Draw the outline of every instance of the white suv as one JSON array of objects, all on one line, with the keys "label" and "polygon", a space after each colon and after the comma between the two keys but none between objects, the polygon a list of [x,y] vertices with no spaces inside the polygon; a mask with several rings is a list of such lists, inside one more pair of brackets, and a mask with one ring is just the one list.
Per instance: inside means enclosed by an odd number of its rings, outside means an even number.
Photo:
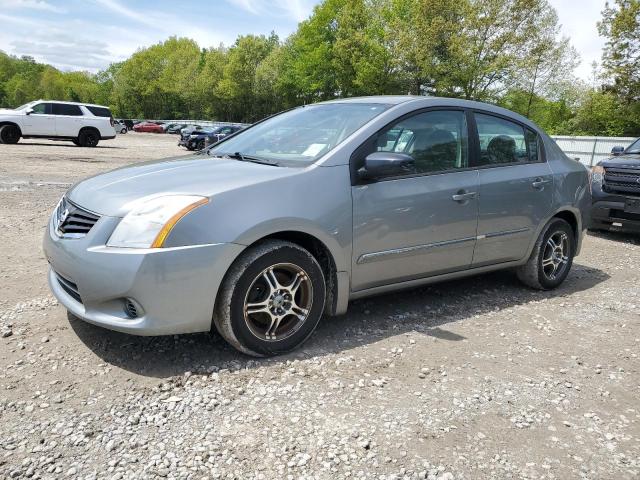
[{"label": "white suv", "polygon": [[13,144],[18,142],[20,138],[44,138],[60,140],[69,140],[78,146],[91,147],[97,146],[100,140],[113,139],[116,135],[112,114],[108,107],[82,103],[37,100],[26,104],[13,110],[9,109],[0,109],[0,143]]}]

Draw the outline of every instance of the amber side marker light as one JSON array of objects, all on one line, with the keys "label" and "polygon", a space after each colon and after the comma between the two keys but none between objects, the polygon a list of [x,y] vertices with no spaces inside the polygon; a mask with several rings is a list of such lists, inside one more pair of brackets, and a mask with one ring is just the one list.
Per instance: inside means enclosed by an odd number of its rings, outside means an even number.
[{"label": "amber side marker light", "polygon": [[185,207],[170,218],[161,229],[151,246],[151,248],[162,248],[166,239],[169,235],[174,227],[178,222],[183,217],[193,210],[209,202],[209,198],[204,198],[201,200],[193,203]]}]

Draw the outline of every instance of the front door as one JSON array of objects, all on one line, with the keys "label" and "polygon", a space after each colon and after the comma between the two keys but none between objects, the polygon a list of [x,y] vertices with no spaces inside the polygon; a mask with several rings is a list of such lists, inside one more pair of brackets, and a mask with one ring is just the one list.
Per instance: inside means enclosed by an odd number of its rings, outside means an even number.
[{"label": "front door", "polygon": [[378,286],[470,268],[476,237],[478,198],[478,171],[469,168],[469,148],[467,122],[464,110],[436,110],[419,113],[405,118],[379,133],[356,156],[355,161],[362,163],[366,155],[375,151],[401,152],[411,155],[415,162],[415,171],[401,177],[383,179],[370,183],[357,183],[352,187],[353,207],[353,235],[352,290],[356,291]]},{"label": "front door", "polygon": [[478,240],[473,261],[474,267],[522,259],[526,254],[539,225],[550,213],[552,205],[553,179],[551,170],[541,151],[539,137],[535,132],[527,127],[503,118],[485,114],[475,113],[480,148]]},{"label": "front door", "polygon": [[41,135],[54,136],[56,135],[55,122],[55,118],[52,114],[51,109],[51,104],[42,102],[37,104],[32,107],[32,112],[24,118],[22,131],[23,135],[34,135],[36,136]]}]

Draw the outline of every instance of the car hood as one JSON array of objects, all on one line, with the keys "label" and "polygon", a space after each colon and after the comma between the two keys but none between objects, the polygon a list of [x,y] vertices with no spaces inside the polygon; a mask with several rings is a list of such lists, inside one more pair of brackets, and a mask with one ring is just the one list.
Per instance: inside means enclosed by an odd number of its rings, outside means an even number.
[{"label": "car hood", "polygon": [[629,154],[609,158],[600,162],[600,165],[604,167],[609,167],[613,168],[618,167],[623,167],[636,168],[640,169],[640,154]]},{"label": "car hood", "polygon": [[0,109],[0,115],[15,115],[19,113],[17,110],[9,109]]},{"label": "car hood", "polygon": [[83,180],[72,187],[66,195],[70,200],[83,208],[102,215],[122,217],[141,201],[158,196],[177,194],[211,196],[215,194],[285,177],[299,173],[300,169],[265,165],[225,158],[218,158],[205,155],[191,155],[157,161],[143,163],[118,169]]}]

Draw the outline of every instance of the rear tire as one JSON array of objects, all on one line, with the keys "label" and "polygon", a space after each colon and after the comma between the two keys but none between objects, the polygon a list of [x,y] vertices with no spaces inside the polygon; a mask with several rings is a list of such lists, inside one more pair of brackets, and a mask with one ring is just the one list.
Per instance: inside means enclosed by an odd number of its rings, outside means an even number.
[{"label": "rear tire", "polygon": [[13,125],[5,125],[0,128],[0,143],[9,144],[16,144],[20,140],[21,134],[20,129]]},{"label": "rear tire", "polygon": [[86,147],[90,147],[92,148],[97,146],[100,140],[100,136],[98,132],[92,129],[82,130],[78,137],[78,142],[79,146]]},{"label": "rear tire", "polygon": [[214,314],[214,324],[224,339],[236,349],[246,354],[257,357],[278,355],[295,349],[308,339],[315,329],[324,310],[325,294],[325,282],[322,270],[316,259],[306,250],[293,243],[276,240],[269,240],[249,249],[236,260],[226,275],[219,294]]},{"label": "rear tire", "polygon": [[537,240],[530,257],[527,263],[517,269],[517,275],[521,282],[532,288],[540,290],[549,290],[558,287],[566,278],[571,268],[575,252],[575,238],[572,227],[564,220],[559,218],[553,218],[545,227]]}]

